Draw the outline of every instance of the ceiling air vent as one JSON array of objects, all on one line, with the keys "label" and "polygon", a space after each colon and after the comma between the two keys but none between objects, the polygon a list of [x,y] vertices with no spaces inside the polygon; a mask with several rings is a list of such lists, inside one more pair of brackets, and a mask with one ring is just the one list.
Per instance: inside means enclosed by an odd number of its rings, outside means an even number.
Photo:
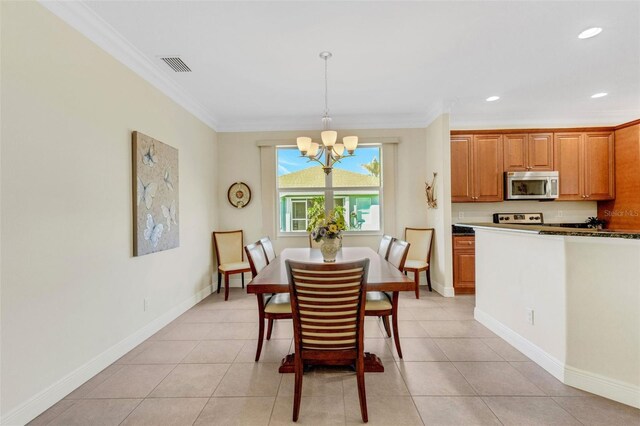
[{"label": "ceiling air vent", "polygon": [[162,60],[170,67],[176,72],[191,72],[192,70],[178,57],[161,57]]}]

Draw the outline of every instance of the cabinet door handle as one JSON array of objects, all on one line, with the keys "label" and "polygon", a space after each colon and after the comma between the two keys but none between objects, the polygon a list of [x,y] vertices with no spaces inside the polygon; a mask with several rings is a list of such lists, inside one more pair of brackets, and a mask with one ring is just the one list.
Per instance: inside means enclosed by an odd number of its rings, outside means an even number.
[{"label": "cabinet door handle", "polygon": [[591,195],[586,195],[586,198],[589,198],[590,196]]}]

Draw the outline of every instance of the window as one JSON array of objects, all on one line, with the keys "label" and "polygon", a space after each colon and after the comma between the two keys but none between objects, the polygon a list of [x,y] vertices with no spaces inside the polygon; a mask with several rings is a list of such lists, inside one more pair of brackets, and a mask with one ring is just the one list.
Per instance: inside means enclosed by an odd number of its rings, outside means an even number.
[{"label": "window", "polygon": [[325,174],[321,166],[316,162],[309,162],[307,158],[301,157],[296,147],[277,147],[277,176],[279,227],[281,233],[306,232],[310,217],[316,210],[329,210],[335,207],[343,207],[349,232],[381,231],[382,166],[381,149],[379,145],[358,146],[354,157],[345,158],[333,165],[333,170],[329,175]]}]

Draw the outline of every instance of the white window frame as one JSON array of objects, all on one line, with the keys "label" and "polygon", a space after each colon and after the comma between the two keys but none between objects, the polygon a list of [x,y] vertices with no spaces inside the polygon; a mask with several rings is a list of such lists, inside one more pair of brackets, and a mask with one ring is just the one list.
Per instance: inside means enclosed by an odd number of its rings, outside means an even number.
[{"label": "white window frame", "polygon": [[[325,198],[325,207],[326,211],[333,209],[335,192],[354,192],[372,190],[377,190],[379,199],[379,230],[360,230],[344,231],[344,235],[350,235],[365,236],[374,235],[378,236],[384,234],[384,175],[383,171],[384,167],[384,155],[383,145],[379,143],[372,143],[368,144],[359,144],[361,147],[374,146],[379,148],[379,159],[381,167],[380,173],[379,186],[363,187],[332,187],[332,172],[325,176],[325,187],[320,187],[288,188],[280,189],[278,182],[278,173],[275,174],[275,205],[276,203],[275,229],[278,237],[299,237],[305,233],[301,231],[282,231],[280,222],[281,218],[281,205],[280,198],[282,193],[286,193],[291,194],[300,193],[301,197],[310,193],[322,193]],[[277,172],[278,156],[279,149],[298,149],[289,145],[277,145],[275,148],[275,168]]]}]

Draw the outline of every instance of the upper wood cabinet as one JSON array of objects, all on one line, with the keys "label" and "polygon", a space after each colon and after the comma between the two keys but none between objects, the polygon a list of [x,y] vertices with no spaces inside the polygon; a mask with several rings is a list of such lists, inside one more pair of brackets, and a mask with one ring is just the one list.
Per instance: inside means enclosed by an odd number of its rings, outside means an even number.
[{"label": "upper wood cabinet", "polygon": [[570,132],[572,133],[554,133],[554,148],[555,166],[559,172],[560,182],[560,193],[559,200],[606,200],[615,198],[614,157],[614,141],[613,132]]},{"label": "upper wood cabinet", "polygon": [[505,172],[512,171],[549,171],[554,170],[553,165],[553,133],[515,133],[503,135],[503,163]]},{"label": "upper wood cabinet", "polygon": [[451,144],[452,202],[486,202],[503,200],[503,156],[502,135],[488,134],[478,135],[457,135],[451,136]]}]

